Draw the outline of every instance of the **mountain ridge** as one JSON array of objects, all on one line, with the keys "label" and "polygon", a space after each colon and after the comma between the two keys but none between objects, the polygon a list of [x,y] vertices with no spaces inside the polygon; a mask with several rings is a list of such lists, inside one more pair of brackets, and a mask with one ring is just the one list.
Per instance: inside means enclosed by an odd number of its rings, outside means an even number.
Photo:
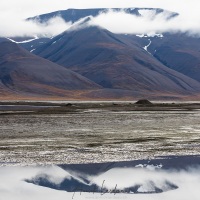
[{"label": "mountain ridge", "polygon": [[[181,91],[180,86],[184,89],[191,91],[195,91],[195,87],[199,89],[199,83],[183,75],[168,68],[158,61],[151,55],[150,55],[135,42],[120,35],[114,34],[107,30],[99,27],[91,26],[93,27],[86,27],[82,29],[70,31],[66,31],[52,39],[51,41],[40,48],[34,51],[34,53],[59,64],[76,72],[84,76],[102,86],[106,88],[121,89],[141,89],[140,85],[143,85],[143,89],[152,90],[164,90],[168,87],[169,91],[173,91],[173,88]],[[123,78],[121,75],[125,72],[125,80],[132,74],[131,78],[133,83],[119,86],[120,82],[120,78],[123,83]],[[108,81],[113,80],[117,75],[118,77],[114,84]],[[163,76],[162,80],[159,78],[158,73]],[[158,87],[158,83],[164,86],[160,88]],[[114,68],[121,72],[117,74]],[[171,82],[172,86],[167,85],[167,83]],[[138,81],[136,76],[141,76]],[[168,78],[164,77],[168,72]],[[142,72],[142,71],[146,71],[146,75]],[[190,87],[190,83],[192,83],[193,87]],[[133,86],[138,84],[138,88]],[[110,76],[107,80],[106,76]],[[154,84],[155,87],[150,87]],[[156,81],[157,83],[157,89],[156,86]]]},{"label": "mountain ridge", "polygon": [[[40,95],[46,94],[51,95],[65,96],[68,92],[73,98],[97,98],[101,99],[112,98],[129,98],[150,96],[148,97],[165,96],[167,98],[171,96],[198,96],[200,92],[200,50],[198,44],[200,41],[183,34],[178,33],[148,34],[116,34],[97,26],[90,26],[87,22],[101,13],[105,13],[109,9],[70,9],[46,14],[26,19],[36,21],[42,24],[55,17],[61,17],[67,22],[72,21],[72,27],[57,36],[50,38],[40,38],[36,37],[32,38],[0,38],[0,92],[4,93],[8,89],[11,94],[17,92],[25,94],[32,93]],[[146,10],[152,11],[155,16],[165,11],[167,21],[179,15],[178,13],[152,8],[112,8],[114,12],[122,11],[126,13],[141,16],[145,15]],[[6,40],[14,42],[18,46],[9,47],[14,51],[10,52],[10,50],[3,47],[1,43]],[[21,47],[25,48],[31,52],[26,52]],[[14,49],[19,47],[19,44],[21,49]],[[38,68],[39,65],[44,68]]]},{"label": "mountain ridge", "polygon": [[101,87],[87,79],[76,73],[66,69],[56,64],[32,54],[16,44],[12,42],[2,42],[0,45],[0,72],[1,70],[0,79],[1,85],[10,90],[12,90],[26,93],[26,92],[42,94],[56,94],[56,90],[76,90],[93,89],[97,89],[101,88]]},{"label": "mountain ridge", "polygon": [[60,17],[67,22],[71,22],[70,21],[73,23],[85,17],[90,16],[96,17],[98,15],[102,13],[106,13],[107,11],[111,10],[115,12],[123,11],[126,13],[138,16],[142,16],[141,15],[139,12],[139,10],[151,10],[156,12],[156,15],[166,11],[167,12],[169,12],[169,15],[167,19],[170,19],[177,16],[179,14],[177,13],[168,11],[163,9],[157,8],[105,8],[87,9],[75,9],[71,8],[66,10],[61,10],[44,14],[28,18],[27,20],[31,20],[36,21],[40,23],[44,23],[55,17]]}]

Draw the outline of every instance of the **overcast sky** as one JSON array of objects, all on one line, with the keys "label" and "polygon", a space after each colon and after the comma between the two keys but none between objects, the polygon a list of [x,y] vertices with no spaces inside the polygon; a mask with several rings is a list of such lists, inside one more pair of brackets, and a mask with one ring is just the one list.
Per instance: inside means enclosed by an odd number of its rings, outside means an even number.
[{"label": "overcast sky", "polygon": [[[33,16],[54,11],[59,10],[64,10],[70,8],[113,8],[120,7],[118,8],[130,7],[161,8],[180,13],[182,18],[172,24],[168,25],[169,28],[177,26],[180,30],[185,30],[187,25],[187,29],[195,29],[196,32],[199,32],[200,16],[199,12],[200,4],[200,0],[134,0],[0,0],[0,36],[25,35],[36,35],[39,33],[43,34],[47,32],[55,35],[71,26],[60,19],[56,19],[53,21],[49,22],[48,27],[46,27],[36,24],[24,22],[23,19]],[[103,27],[109,28],[107,23],[104,27],[103,18],[100,23]],[[124,25],[123,19],[127,21],[127,16],[122,17],[121,24]],[[112,20],[118,20],[120,16],[116,16],[116,18],[112,18]],[[157,28],[157,22],[154,21],[153,26]],[[164,22],[159,21],[159,26]],[[134,19],[129,18],[129,22]],[[158,30],[163,29],[161,26]],[[111,27],[111,31],[115,29]],[[144,28],[140,30],[143,31]],[[132,30],[127,31],[131,32]]]}]

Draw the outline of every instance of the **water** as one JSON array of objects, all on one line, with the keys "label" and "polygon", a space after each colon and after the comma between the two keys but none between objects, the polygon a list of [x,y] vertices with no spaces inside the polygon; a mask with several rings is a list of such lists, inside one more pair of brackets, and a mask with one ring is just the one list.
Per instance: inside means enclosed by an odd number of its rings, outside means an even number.
[{"label": "water", "polygon": [[0,164],[28,164],[73,163],[85,163],[128,160],[153,158],[157,156],[178,155],[195,155],[200,153],[200,111],[154,111],[148,111],[116,112],[101,110],[85,110],[73,114],[29,115],[4,115],[0,116]]}]

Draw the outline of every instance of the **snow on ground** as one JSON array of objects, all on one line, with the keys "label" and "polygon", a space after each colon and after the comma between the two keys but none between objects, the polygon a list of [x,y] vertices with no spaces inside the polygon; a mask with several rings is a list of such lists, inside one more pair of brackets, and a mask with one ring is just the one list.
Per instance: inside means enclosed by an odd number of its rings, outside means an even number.
[{"label": "snow on ground", "polygon": [[35,38],[27,40],[21,41],[19,42],[14,40],[10,38],[6,38],[9,40],[13,42],[18,44],[23,43],[27,43],[35,40],[39,38],[37,37],[35,37]]},{"label": "snow on ground", "polygon": [[150,43],[142,48],[149,53],[150,54],[151,54],[148,50],[148,48],[151,44],[152,43],[150,39],[148,39],[149,42]]},{"label": "snow on ground", "polygon": [[150,33],[146,34],[137,34],[136,36],[141,38],[145,38],[154,37],[163,38],[164,37],[163,34],[155,33]]},{"label": "snow on ground", "polygon": [[33,52],[35,49],[33,49],[29,52]]}]

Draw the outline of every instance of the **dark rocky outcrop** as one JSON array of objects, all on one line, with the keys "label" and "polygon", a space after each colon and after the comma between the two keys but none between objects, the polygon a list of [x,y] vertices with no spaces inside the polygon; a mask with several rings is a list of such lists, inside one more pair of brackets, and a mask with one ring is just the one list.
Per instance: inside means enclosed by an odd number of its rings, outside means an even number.
[{"label": "dark rocky outcrop", "polygon": [[139,100],[134,104],[143,105],[152,105],[154,104],[149,101],[150,100],[145,99],[141,99]]}]

